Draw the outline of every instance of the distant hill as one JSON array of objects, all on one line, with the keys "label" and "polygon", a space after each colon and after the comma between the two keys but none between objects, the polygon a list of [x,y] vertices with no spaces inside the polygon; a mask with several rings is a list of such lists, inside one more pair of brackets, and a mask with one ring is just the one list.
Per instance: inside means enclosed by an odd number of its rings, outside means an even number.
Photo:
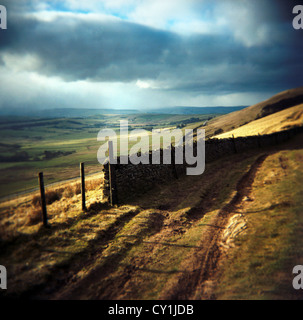
[{"label": "distant hill", "polygon": [[39,110],[31,110],[26,108],[21,110],[17,109],[8,110],[6,109],[0,109],[0,116],[7,116],[14,115],[30,117],[56,118],[65,118],[84,117],[88,117],[96,115],[107,114],[134,114],[139,112],[138,110],[130,109],[107,109],[103,108],[97,109],[73,108],[59,108]]},{"label": "distant hill", "polygon": [[179,106],[175,107],[167,107],[154,109],[150,109],[142,110],[142,111],[147,113],[168,114],[183,114],[187,115],[196,114],[225,114],[240,110],[247,107],[248,106],[230,106],[226,107],[222,106],[210,107],[192,107]]},{"label": "distant hill", "polygon": [[0,109],[0,116],[21,116],[32,117],[55,118],[67,118],[84,117],[84,118],[102,114],[106,115],[131,114],[140,114],[144,113],[149,114],[158,114],[181,115],[208,114],[224,114],[239,110],[245,108],[244,106],[228,107],[168,107],[153,109],[144,109],[140,110],[132,109],[125,109],[103,108],[98,109],[74,108],[59,108],[39,110],[32,110],[28,108],[21,109]]},{"label": "distant hill", "polygon": [[243,109],[241,110],[217,117],[209,121],[207,125],[203,128],[206,130],[206,137],[209,137],[233,130],[249,123],[256,120],[292,107],[303,103],[303,87],[287,90],[277,94],[270,98],[264,101]]}]

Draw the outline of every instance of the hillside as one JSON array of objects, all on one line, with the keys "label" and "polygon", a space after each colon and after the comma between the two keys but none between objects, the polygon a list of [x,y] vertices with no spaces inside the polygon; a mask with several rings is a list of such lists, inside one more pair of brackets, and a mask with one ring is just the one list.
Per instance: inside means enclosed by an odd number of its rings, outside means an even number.
[{"label": "hillside", "polygon": [[1,204],[0,226],[1,242],[0,258],[9,270],[9,285],[5,296],[32,299],[174,299],[298,299],[300,294],[291,288],[292,275],[290,269],[299,262],[298,257],[302,256],[303,240],[302,194],[303,150],[302,134],[291,141],[280,146],[252,151],[223,158],[207,165],[205,173],[201,176],[188,176],[169,184],[165,184],[126,205],[111,207],[103,203],[99,186],[101,177],[92,177],[91,184],[87,184],[87,212],[81,211],[81,194],[68,183],[53,191],[48,208],[50,229],[42,228],[37,197],[33,195]]},{"label": "hillside", "polygon": [[183,107],[179,106],[181,107],[166,107],[155,109],[149,109],[143,110],[147,113],[171,114],[186,114],[190,115],[199,114],[225,114],[240,110],[246,107],[247,106],[228,106],[222,107],[224,106],[206,107]]},{"label": "hillside", "polygon": [[269,99],[241,110],[230,113],[226,115],[221,116],[211,120],[204,128],[206,131],[206,137],[210,138],[209,137],[235,129],[255,120],[265,117],[269,115],[283,110],[303,103],[303,87],[299,87],[299,88],[288,90],[275,95]]},{"label": "hillside", "polygon": [[218,138],[223,139],[223,138],[240,137],[247,136],[268,134],[288,129],[292,127],[299,126],[303,126],[303,104],[300,104],[264,117],[239,127],[239,128],[229,131],[225,133],[214,136],[214,138]]},{"label": "hillside", "polygon": [[155,115],[194,115],[221,114],[225,114],[245,108],[244,106],[237,106],[223,107],[219,106],[209,107],[166,107],[151,109],[140,108],[140,110],[134,109],[110,108],[65,108],[39,109],[33,109],[29,106],[21,110],[4,108],[0,109],[0,123],[2,119],[11,121],[12,120],[14,121],[20,117],[48,118],[85,118],[103,115],[134,115],[145,114],[146,117]]}]

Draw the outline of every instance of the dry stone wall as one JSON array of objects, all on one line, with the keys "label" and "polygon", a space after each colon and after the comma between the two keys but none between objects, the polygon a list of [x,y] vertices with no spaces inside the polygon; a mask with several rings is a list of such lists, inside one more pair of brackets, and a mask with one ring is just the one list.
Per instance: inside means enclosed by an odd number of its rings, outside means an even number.
[{"label": "dry stone wall", "polygon": [[[149,153],[149,164],[142,164],[134,165],[129,160],[129,164],[121,164],[118,156],[117,164],[111,165],[113,169],[112,186],[110,184],[110,172],[109,163],[103,166],[104,175],[103,196],[105,199],[109,199],[112,192],[115,203],[122,203],[129,199],[131,199],[141,195],[161,184],[174,180],[181,176],[186,174],[186,168],[189,167],[185,162],[183,165],[175,164],[163,164],[163,150],[161,150],[161,164],[152,164],[152,152]],[[205,162],[209,163],[222,157],[236,153],[241,153],[249,150],[272,146],[286,141],[297,134],[303,132],[303,127],[298,127],[288,130],[266,135],[221,139],[212,139],[205,141]],[[196,149],[196,143],[194,146],[194,154]],[[171,153],[174,153],[173,148]]]}]

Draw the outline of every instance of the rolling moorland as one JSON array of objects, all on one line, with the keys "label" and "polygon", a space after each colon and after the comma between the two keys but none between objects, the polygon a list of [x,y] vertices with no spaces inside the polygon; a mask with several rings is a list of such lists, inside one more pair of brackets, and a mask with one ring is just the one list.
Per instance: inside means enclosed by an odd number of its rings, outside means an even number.
[{"label": "rolling moorland", "polygon": [[[9,271],[8,288],[5,297],[46,299],[302,299],[300,293],[292,288],[292,267],[303,263],[303,218],[302,209],[303,184],[303,136],[301,134],[282,144],[227,156],[207,164],[202,176],[185,176],[171,183],[163,184],[141,197],[119,206],[112,207],[103,201],[100,188],[103,178],[101,173],[89,176],[86,186],[87,192],[87,211],[82,213],[80,188],[77,180],[66,182],[47,188],[48,215],[51,228],[42,228],[39,195],[35,192],[1,202],[0,232],[1,236],[0,264],[4,264]],[[218,137],[223,134],[245,135],[246,125],[255,129],[254,134],[263,134],[302,125],[302,99],[303,87],[281,93],[266,101],[242,110],[210,119],[211,115],[204,116],[191,123],[184,123],[184,116],[175,116],[174,120],[158,117],[153,124],[139,117],[133,121],[134,126],[175,126],[182,123],[188,126],[205,128],[207,137]],[[57,159],[79,155],[78,161],[63,178],[69,178],[80,162],[95,156],[94,144],[97,131],[91,127],[86,129],[94,131],[94,138],[78,135],[67,133],[70,124],[66,119],[54,124],[47,133],[44,126],[37,126],[47,137],[49,143],[47,148],[26,148],[26,143],[40,135],[28,125],[28,136],[22,143],[22,150],[27,152],[31,161],[23,161],[21,167],[28,162],[36,165],[41,163],[55,173]],[[45,151],[73,152],[76,144],[79,148],[76,153],[46,159]],[[12,139],[14,132],[18,140],[16,129],[5,127]],[[60,161],[58,172],[71,163]],[[85,119],[87,125],[94,125],[96,119]],[[60,150],[58,145],[59,135],[65,148]],[[88,172],[94,172],[93,164],[88,163]],[[18,151],[14,150],[10,153],[2,155],[9,157]],[[43,167],[31,167],[34,172]],[[9,126],[8,121],[2,126]]]}]

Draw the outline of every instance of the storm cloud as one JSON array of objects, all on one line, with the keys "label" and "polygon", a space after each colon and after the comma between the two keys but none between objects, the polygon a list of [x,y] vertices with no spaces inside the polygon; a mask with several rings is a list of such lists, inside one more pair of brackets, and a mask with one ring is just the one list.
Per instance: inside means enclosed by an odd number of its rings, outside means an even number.
[{"label": "storm cloud", "polygon": [[298,1],[243,1],[168,1],[169,6],[157,1],[143,1],[138,4],[134,1],[89,1],[85,4],[78,4],[74,1],[21,1],[2,1],[8,10],[8,30],[0,30],[0,80],[2,84],[0,90],[2,108],[9,106],[21,107],[22,103],[36,107],[78,106],[101,107],[155,107],[180,104],[201,106],[221,103],[234,104],[250,104],[280,91],[302,85],[302,70],[303,30],[294,30],[292,26],[292,8]]}]

